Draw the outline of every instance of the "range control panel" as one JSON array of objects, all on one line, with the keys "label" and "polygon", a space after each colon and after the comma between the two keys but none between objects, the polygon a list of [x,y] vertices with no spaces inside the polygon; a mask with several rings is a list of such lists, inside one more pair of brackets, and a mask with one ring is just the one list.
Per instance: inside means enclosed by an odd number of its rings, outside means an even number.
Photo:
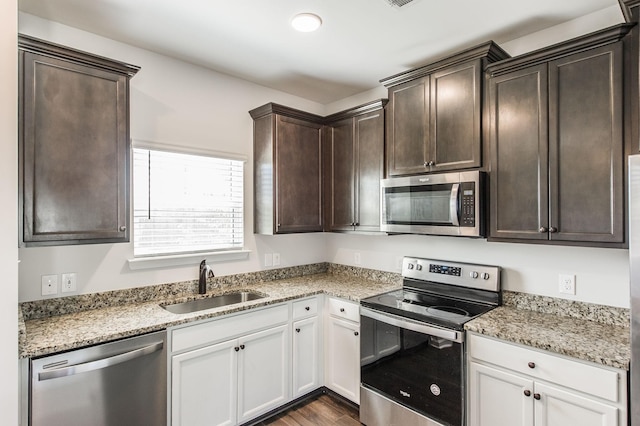
[{"label": "range control panel", "polygon": [[402,272],[403,277],[418,280],[449,284],[465,287],[485,290],[496,291],[500,291],[500,268],[496,266],[464,263],[430,259],[411,257],[404,257],[403,261]]}]

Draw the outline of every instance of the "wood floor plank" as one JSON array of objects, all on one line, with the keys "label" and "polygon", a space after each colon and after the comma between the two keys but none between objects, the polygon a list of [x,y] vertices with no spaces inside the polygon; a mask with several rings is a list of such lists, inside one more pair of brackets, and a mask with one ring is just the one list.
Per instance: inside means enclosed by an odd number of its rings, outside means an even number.
[{"label": "wood floor plank", "polygon": [[359,414],[357,409],[335,397],[326,394],[322,394],[293,407],[288,410],[260,423],[260,426],[332,426],[336,425],[345,426],[358,426],[362,424],[359,421]]}]

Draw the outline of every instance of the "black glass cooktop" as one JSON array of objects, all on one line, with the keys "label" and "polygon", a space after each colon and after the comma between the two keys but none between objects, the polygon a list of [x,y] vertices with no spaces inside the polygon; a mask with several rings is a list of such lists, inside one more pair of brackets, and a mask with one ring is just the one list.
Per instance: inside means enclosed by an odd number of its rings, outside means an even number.
[{"label": "black glass cooktop", "polygon": [[493,309],[496,305],[485,304],[438,295],[406,289],[397,290],[360,300],[362,306],[436,325],[462,331],[464,323],[481,314]]}]

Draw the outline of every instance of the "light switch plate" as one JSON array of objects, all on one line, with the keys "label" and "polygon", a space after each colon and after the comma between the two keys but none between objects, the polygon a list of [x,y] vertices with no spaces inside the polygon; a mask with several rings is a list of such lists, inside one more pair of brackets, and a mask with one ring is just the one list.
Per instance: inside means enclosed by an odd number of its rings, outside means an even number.
[{"label": "light switch plate", "polygon": [[58,293],[58,275],[41,275],[41,295],[44,296],[50,295],[54,295]]}]

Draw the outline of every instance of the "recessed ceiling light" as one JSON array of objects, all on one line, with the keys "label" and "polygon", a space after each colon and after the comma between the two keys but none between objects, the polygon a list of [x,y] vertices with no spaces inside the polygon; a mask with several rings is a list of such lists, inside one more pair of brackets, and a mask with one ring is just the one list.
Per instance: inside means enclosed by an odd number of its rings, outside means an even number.
[{"label": "recessed ceiling light", "polygon": [[319,29],[322,24],[322,19],[318,15],[310,13],[302,13],[295,15],[291,21],[291,25],[298,31],[303,32],[311,32]]}]

